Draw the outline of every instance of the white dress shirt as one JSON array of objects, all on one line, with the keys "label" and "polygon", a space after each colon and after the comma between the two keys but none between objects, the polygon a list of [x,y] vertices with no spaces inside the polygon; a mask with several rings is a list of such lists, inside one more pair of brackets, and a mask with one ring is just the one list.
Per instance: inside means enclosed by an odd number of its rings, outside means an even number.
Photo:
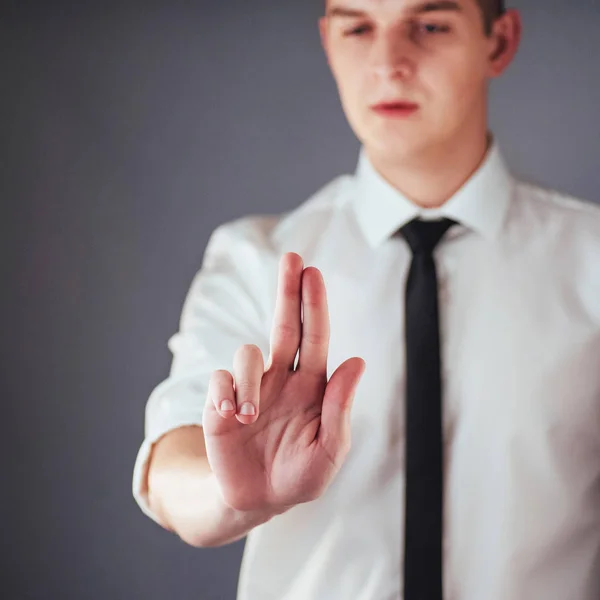
[{"label": "white dress shirt", "polygon": [[168,340],[174,359],[169,377],[155,388],[147,403],[144,439],[134,468],[133,493],[142,510],[152,518],[145,490],[146,463],[152,444],[167,431],[186,424],[201,424],[208,379],[213,369],[231,369],[234,352],[241,344],[256,343],[268,358],[279,258],[291,250],[322,271],[327,289],[331,328],[328,376],[347,358],[360,355],[367,364],[352,407],[352,447],[340,472],[322,498],[298,506],[248,533],[238,587],[238,600],[402,600],[405,370],[403,309],[405,282],[411,259],[407,243],[395,231],[414,217],[449,217],[459,221],[436,249],[439,281],[445,451],[444,600],[598,600],[600,596],[600,207],[515,179],[494,142],[481,167],[441,209],[419,209],[377,174],[362,148],[355,173],[338,176],[293,211],[278,215],[253,215],[223,224],[213,232],[183,307],[179,331]]}]

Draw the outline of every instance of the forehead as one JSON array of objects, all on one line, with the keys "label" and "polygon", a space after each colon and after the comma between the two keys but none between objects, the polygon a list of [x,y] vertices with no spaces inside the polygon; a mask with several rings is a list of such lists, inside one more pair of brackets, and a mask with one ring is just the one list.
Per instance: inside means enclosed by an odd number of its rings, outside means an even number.
[{"label": "forehead", "polygon": [[325,0],[325,9],[329,11],[329,7],[368,12],[382,11],[399,12],[405,11],[409,12],[426,7],[430,10],[441,9],[459,8],[461,11],[466,10],[475,5],[480,0]]}]

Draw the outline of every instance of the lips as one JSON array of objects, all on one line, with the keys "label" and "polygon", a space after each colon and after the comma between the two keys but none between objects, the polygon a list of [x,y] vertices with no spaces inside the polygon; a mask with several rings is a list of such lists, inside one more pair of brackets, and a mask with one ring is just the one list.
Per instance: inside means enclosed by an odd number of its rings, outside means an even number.
[{"label": "lips", "polygon": [[418,108],[417,104],[406,101],[391,101],[389,102],[383,102],[373,106],[374,109],[393,110],[395,109],[400,110],[413,110]]},{"label": "lips", "polygon": [[388,119],[401,120],[410,118],[418,111],[419,107],[418,105],[407,101],[386,101],[373,106],[372,109],[374,113],[383,118]]}]

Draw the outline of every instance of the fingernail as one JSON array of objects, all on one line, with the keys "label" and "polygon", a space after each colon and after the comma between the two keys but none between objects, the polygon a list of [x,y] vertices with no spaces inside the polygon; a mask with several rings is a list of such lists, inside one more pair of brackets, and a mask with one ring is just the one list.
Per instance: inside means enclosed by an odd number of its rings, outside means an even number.
[{"label": "fingernail", "polygon": [[234,410],[235,407],[231,400],[223,400],[220,405],[220,410],[224,412]]},{"label": "fingernail", "polygon": [[255,413],[255,407],[251,403],[245,402],[247,403],[242,404],[239,414],[241,415],[248,416],[253,416]]}]

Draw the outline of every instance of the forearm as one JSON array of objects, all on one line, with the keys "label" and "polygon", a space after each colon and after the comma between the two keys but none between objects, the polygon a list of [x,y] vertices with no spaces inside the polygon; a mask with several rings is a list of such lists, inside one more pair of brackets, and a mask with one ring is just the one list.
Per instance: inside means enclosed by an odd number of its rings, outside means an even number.
[{"label": "forearm", "polygon": [[271,519],[275,515],[265,512],[243,512],[237,511],[226,505],[222,499],[216,479],[212,473],[204,452],[204,443],[202,430],[198,427],[187,427],[171,432],[158,442],[153,453],[148,476],[148,495],[151,508],[158,516],[163,526],[177,534],[185,542],[196,547],[210,547],[226,545],[242,538],[255,527]]}]

